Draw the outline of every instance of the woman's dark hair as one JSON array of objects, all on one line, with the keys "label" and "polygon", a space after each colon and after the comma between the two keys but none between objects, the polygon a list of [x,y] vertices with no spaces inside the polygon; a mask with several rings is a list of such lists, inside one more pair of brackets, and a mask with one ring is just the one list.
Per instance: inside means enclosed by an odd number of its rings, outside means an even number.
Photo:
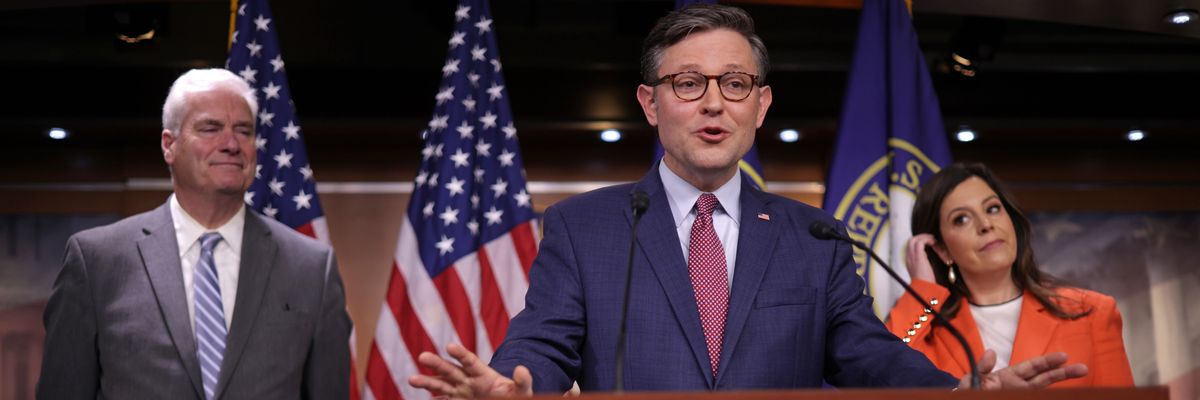
[{"label": "woman's dark hair", "polygon": [[[911,226],[913,235],[928,233],[933,235],[939,243],[944,243],[940,228],[940,212],[944,199],[963,182],[972,177],[979,177],[996,193],[1012,221],[1016,237],[1017,255],[1011,270],[1012,278],[1018,289],[1027,290],[1054,316],[1064,319],[1077,319],[1090,313],[1091,309],[1073,312],[1064,309],[1066,298],[1056,294],[1054,288],[1061,286],[1059,280],[1038,268],[1031,245],[1031,226],[1029,220],[1016,204],[1014,199],[987,167],[979,163],[959,162],[942,169],[920,188],[913,209]],[[943,304],[941,311],[947,318],[953,318],[961,308],[963,299],[970,299],[970,291],[962,278],[951,283],[948,276],[950,269],[959,267],[946,265],[933,251],[928,251],[927,255],[932,266],[936,281],[940,285],[949,288],[950,294]],[[955,271],[956,276],[962,277],[961,271]],[[941,325],[941,321],[935,321],[934,325]]]}]

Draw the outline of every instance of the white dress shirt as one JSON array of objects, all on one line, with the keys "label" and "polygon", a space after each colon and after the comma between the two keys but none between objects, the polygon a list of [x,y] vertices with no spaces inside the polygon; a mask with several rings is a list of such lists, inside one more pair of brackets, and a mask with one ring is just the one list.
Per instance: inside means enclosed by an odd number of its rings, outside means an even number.
[{"label": "white dress shirt", "polygon": [[[245,218],[245,207],[242,207],[230,220],[215,230],[223,238],[214,248],[214,261],[216,265],[226,328],[230,328],[234,310],[240,267],[240,256]],[[194,293],[193,283],[195,266],[199,261],[201,247],[199,238],[205,233],[214,231],[205,228],[184,210],[173,194],[169,201],[178,246],[190,323],[194,332],[195,328]]]},{"label": "white dress shirt", "polygon": [[[712,193],[716,196],[720,204],[713,212],[713,225],[717,236],[723,247],[726,260],[727,284],[731,285],[734,274],[734,269],[738,244],[740,205],[739,201],[742,183],[740,169],[732,178]],[[663,162],[659,162],[659,173],[671,208],[685,262],[687,259],[692,227],[697,215],[695,204],[703,192],[678,176]]]}]

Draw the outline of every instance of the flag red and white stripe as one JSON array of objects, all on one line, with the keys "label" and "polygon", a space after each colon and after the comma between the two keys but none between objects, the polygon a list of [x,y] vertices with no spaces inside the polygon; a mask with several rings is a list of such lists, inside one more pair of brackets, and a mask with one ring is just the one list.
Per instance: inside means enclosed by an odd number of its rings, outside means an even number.
[{"label": "flag red and white stripe", "polygon": [[365,399],[422,399],[431,396],[428,392],[407,386],[407,378],[418,373],[434,374],[417,368],[416,357],[422,352],[434,352],[446,358],[445,347],[452,343],[461,344],[487,362],[503,338],[510,318],[524,308],[524,295],[528,287],[527,272],[536,253],[537,228],[532,220],[517,227],[511,232],[484,245],[481,250],[467,255],[437,277],[430,277],[417,255],[417,236],[408,220],[403,224],[385,300],[377,322],[375,339],[368,356]]},{"label": "flag red and white stripe", "polygon": [[487,362],[504,338],[510,319],[523,309],[529,269],[537,252],[538,233],[500,65],[490,13],[486,0],[462,0],[455,13],[456,26],[449,43],[449,51],[429,128],[422,133],[425,144],[412,195],[401,229],[386,293],[368,358],[364,399],[427,399],[431,393],[408,386],[407,379],[418,373],[435,374],[418,366],[417,357],[422,351],[445,356],[446,345],[459,343]]}]

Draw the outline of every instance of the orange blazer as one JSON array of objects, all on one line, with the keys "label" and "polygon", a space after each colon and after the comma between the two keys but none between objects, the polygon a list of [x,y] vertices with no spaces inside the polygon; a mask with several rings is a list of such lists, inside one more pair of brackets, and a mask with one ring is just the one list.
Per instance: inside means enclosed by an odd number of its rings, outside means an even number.
[{"label": "orange blazer", "polygon": [[[1070,313],[1091,309],[1092,313],[1074,320],[1066,320],[1053,316],[1029,291],[1025,291],[1009,366],[1047,353],[1062,351],[1068,354],[1068,364],[1081,363],[1089,367],[1086,377],[1058,382],[1050,387],[1133,386],[1133,381],[1122,338],[1122,321],[1114,299],[1101,293],[1075,288],[1058,288],[1057,293],[1066,299],[1060,302]],[[903,339],[913,348],[923,353],[940,369],[959,377],[965,375],[969,368],[966,355],[954,337],[944,327],[931,332],[932,315],[924,312],[924,308],[908,295],[902,296],[890,313],[886,324],[891,332]],[[984,350],[980,333],[969,308],[965,303],[951,322],[963,334],[976,357],[982,357]],[[912,283],[915,290],[939,310],[950,291],[935,283],[917,280]]]}]

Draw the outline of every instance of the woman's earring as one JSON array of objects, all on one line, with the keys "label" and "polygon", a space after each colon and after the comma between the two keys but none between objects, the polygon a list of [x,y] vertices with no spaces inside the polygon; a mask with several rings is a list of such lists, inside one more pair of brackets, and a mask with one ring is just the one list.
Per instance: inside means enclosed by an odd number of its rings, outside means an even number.
[{"label": "woman's earring", "polygon": [[952,284],[954,284],[956,280],[955,267],[952,263],[949,267],[948,274],[948,281]]}]

